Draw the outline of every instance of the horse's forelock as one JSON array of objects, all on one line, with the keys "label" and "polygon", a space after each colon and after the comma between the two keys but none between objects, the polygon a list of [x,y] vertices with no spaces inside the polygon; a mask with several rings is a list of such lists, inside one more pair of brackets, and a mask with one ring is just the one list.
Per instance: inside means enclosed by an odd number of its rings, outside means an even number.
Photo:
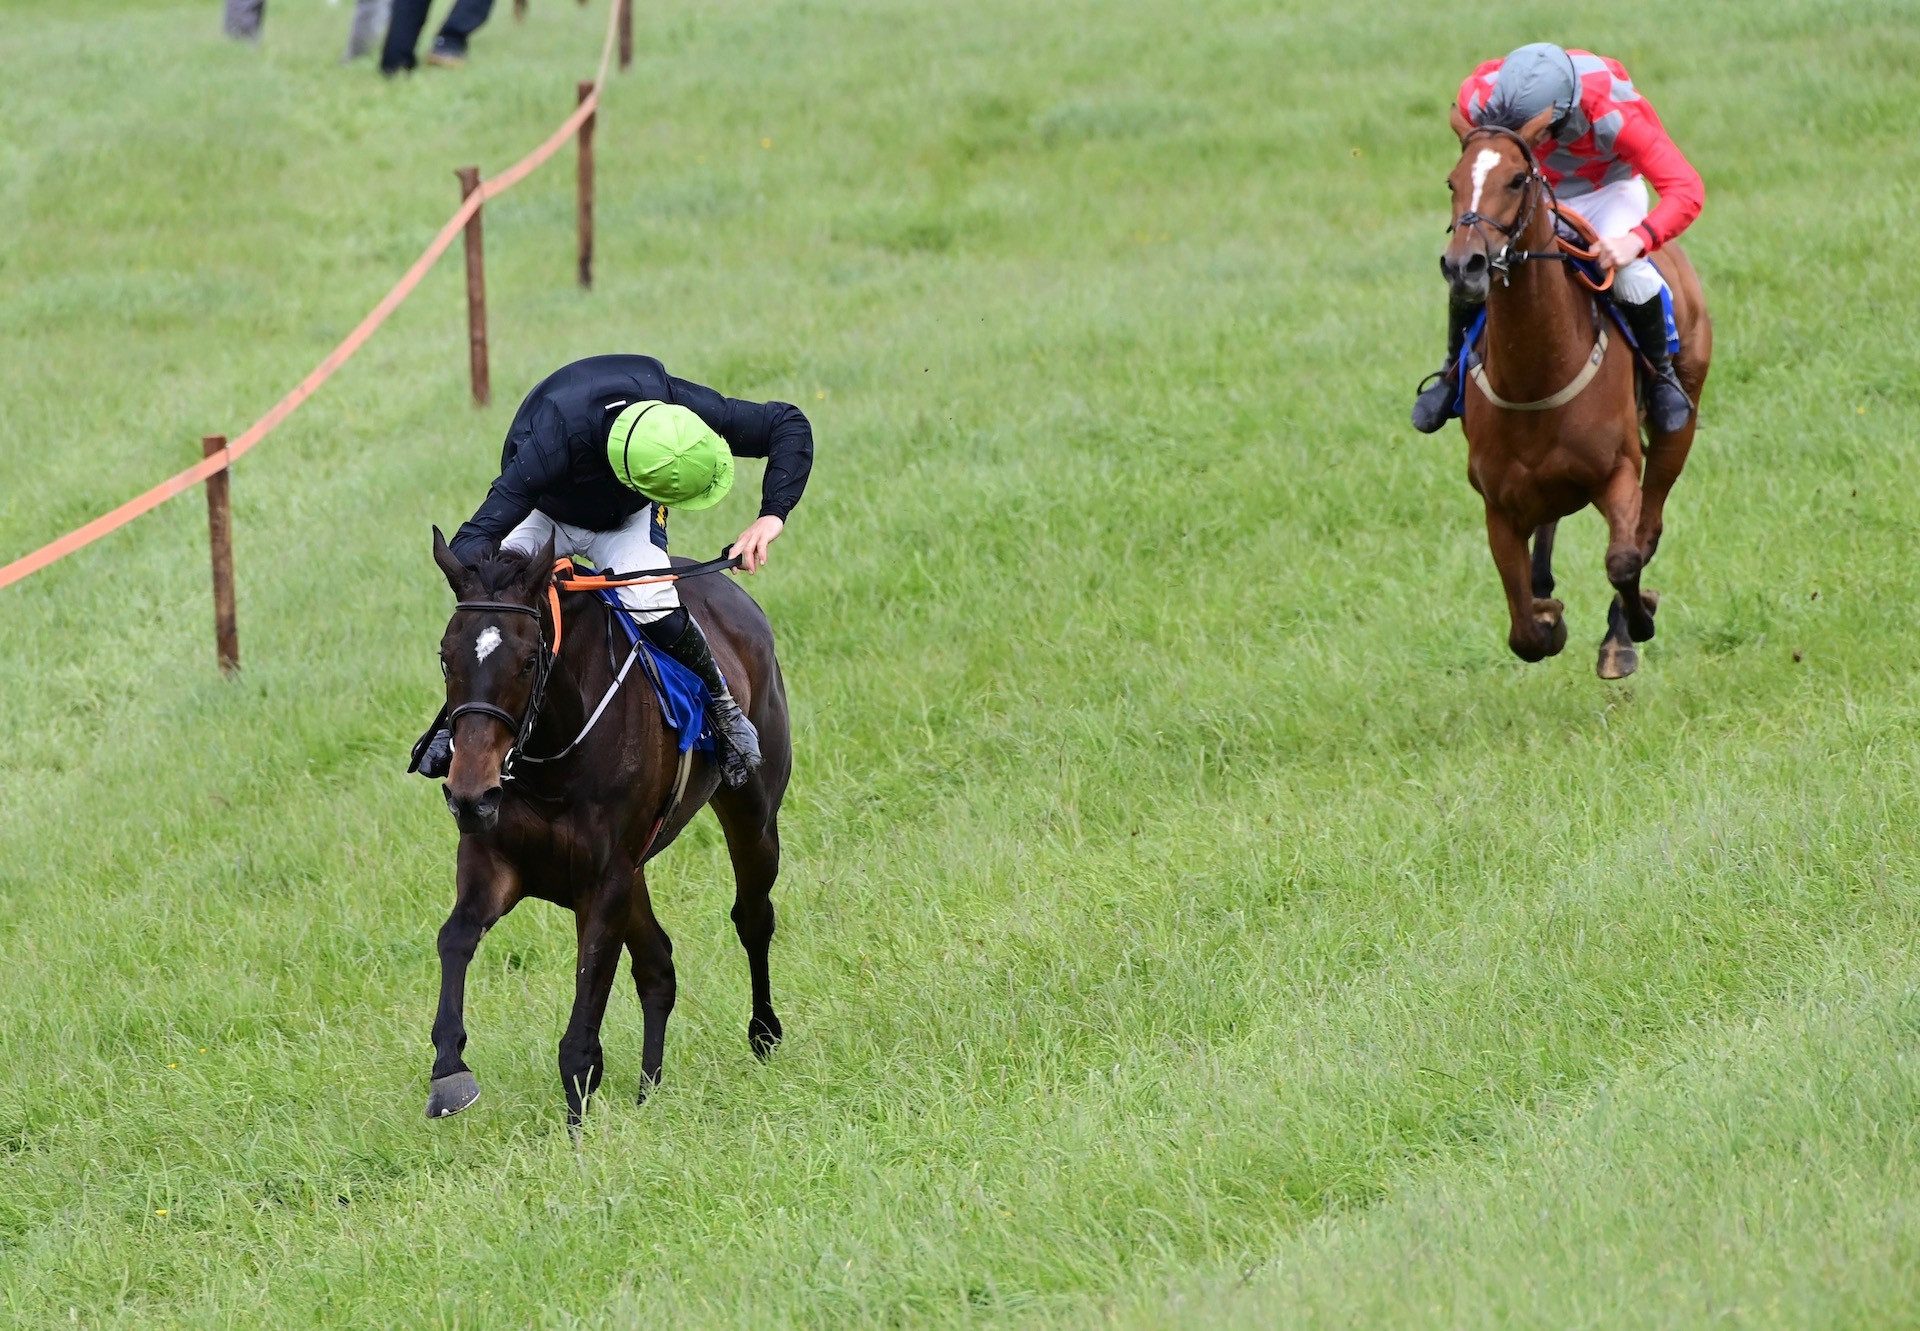
[{"label": "horse's forelock", "polygon": [[526,577],[532,555],[515,552],[501,551],[480,562],[472,569],[483,590],[492,595],[507,591]]}]

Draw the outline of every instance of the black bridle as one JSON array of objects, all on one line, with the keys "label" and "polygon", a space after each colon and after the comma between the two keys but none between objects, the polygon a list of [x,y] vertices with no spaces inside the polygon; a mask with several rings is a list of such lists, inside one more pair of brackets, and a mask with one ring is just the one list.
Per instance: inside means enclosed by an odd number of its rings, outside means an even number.
[{"label": "black bridle", "polygon": [[1477,137],[1499,137],[1511,142],[1519,149],[1528,172],[1523,190],[1523,205],[1514,222],[1507,225],[1471,209],[1455,218],[1447,228],[1448,235],[1462,227],[1485,226],[1501,236],[1502,243],[1497,253],[1488,252],[1489,267],[1507,284],[1511,266],[1524,262],[1547,260],[1566,261],[1569,257],[1555,248],[1540,251],[1514,250],[1513,246],[1531,225],[1543,197],[1557,210],[1551,187],[1540,167],[1531,147],[1520,134],[1503,126],[1485,125],[1474,129],[1461,140],[1462,150]]},{"label": "black bridle", "polygon": [[488,702],[470,701],[453,708],[448,714],[446,724],[450,732],[461,716],[471,714],[484,715],[500,721],[516,737],[501,761],[501,779],[503,783],[511,778],[513,765],[530,736],[537,722],[555,655],[540,610],[536,607],[501,601],[463,601],[456,602],[455,612],[526,614],[535,620],[539,636],[533,686],[524,714],[517,718],[502,708]]}]

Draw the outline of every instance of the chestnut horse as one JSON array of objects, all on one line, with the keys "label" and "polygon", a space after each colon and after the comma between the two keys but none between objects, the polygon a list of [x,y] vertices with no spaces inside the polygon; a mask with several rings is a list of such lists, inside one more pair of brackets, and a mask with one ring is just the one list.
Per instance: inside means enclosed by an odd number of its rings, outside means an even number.
[{"label": "chestnut horse", "polygon": [[623,944],[630,954],[643,1017],[640,1098],[661,1076],[665,1031],[677,992],[669,938],[653,915],[644,868],[711,801],[726,836],[737,890],[731,916],[749,961],[752,997],[748,1042],[763,1059],[782,1035],[769,993],[768,953],[776,922],[770,895],[779,867],[778,813],[790,773],[792,754],[785,691],[767,618],[743,589],[725,577],[682,581],[682,604],[701,623],[735,697],[759,730],[765,762],[740,789],[721,789],[717,766],[696,753],[685,766],[651,685],[598,596],[555,593],[552,543],[530,559],[508,554],[463,567],[435,527],[433,554],[458,601],[439,647],[455,748],[444,796],[459,828],[455,905],[438,938],[441,978],[428,1117],[457,1114],[479,1096],[478,1083],[463,1060],[465,975],[482,936],[526,895],[541,898],[575,911],[578,952],[572,1013],[558,1048],[569,1122],[577,1126],[605,1070],[599,1034]]},{"label": "chestnut horse", "polygon": [[[1553,599],[1552,550],[1558,520],[1592,504],[1608,521],[1607,576],[1616,591],[1597,665],[1601,678],[1622,678],[1639,665],[1635,643],[1653,638],[1657,594],[1641,589],[1641,574],[1660,542],[1665,503],[1691,449],[1698,412],[1676,433],[1651,439],[1643,456],[1633,351],[1574,271],[1555,241],[1555,201],[1533,155],[1554,115],[1550,109],[1515,131],[1471,124],[1455,109],[1452,122],[1463,152],[1449,178],[1454,214],[1442,266],[1457,303],[1486,305],[1482,364],[1465,391],[1463,427],[1468,443],[1469,480],[1484,500],[1489,545],[1507,594],[1511,651],[1529,663],[1560,653],[1567,639],[1562,602]],[[1697,409],[1711,356],[1711,328],[1698,278],[1679,245],[1667,245],[1653,258],[1672,291],[1681,345],[1675,368]]]}]

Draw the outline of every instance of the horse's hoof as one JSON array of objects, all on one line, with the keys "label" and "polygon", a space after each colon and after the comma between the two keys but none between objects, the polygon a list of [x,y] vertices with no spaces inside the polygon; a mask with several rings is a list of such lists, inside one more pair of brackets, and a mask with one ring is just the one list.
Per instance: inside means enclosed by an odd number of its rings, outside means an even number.
[{"label": "horse's hoof", "polygon": [[1544,657],[1557,656],[1565,647],[1568,636],[1564,615],[1564,605],[1560,600],[1549,598],[1535,598],[1533,602],[1534,621],[1546,634]]},{"label": "horse's hoof", "polygon": [[1646,608],[1646,617],[1644,623],[1639,625],[1629,625],[1632,637],[1635,642],[1651,641],[1655,637],[1656,629],[1654,615],[1659,603],[1659,593],[1644,590],[1641,599]]},{"label": "horse's hoof", "polygon": [[478,1098],[480,1091],[476,1077],[470,1071],[464,1070],[432,1080],[425,1114],[430,1120],[452,1116],[469,1107]]},{"label": "horse's hoof", "polygon": [[778,1017],[769,1012],[765,1018],[756,1016],[750,1020],[748,1031],[749,1042],[755,1056],[763,1061],[767,1059],[784,1036]]},{"label": "horse's hoof", "polygon": [[1632,675],[1638,669],[1638,652],[1630,645],[1623,645],[1610,639],[1601,645],[1597,665],[1597,675],[1604,680],[1620,680]]}]

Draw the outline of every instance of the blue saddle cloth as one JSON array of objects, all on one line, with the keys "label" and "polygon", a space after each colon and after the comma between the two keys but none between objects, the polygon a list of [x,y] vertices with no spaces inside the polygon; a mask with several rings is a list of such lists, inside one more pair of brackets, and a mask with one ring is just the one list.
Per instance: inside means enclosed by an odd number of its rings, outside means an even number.
[{"label": "blue saddle cloth", "polygon": [[[1456,394],[1452,406],[1452,413],[1456,418],[1464,414],[1465,387],[1469,369],[1479,359],[1478,344],[1485,325],[1486,314],[1483,306],[1465,335],[1455,369]],[[1669,355],[1678,355],[1680,344],[1671,292],[1663,279],[1660,294]],[[1600,303],[1627,343],[1637,351],[1638,344],[1623,314],[1611,299],[1603,299]],[[1605,279],[1595,262],[1569,259],[1569,264],[1583,272],[1597,283]]]},{"label": "blue saddle cloth", "polygon": [[694,750],[711,753],[715,748],[714,737],[707,722],[708,689],[698,676],[644,637],[628,611],[619,603],[617,591],[606,590],[595,593],[612,608],[615,620],[625,632],[630,646],[635,646],[647,656],[647,672],[667,723],[677,733],[678,753]]}]

